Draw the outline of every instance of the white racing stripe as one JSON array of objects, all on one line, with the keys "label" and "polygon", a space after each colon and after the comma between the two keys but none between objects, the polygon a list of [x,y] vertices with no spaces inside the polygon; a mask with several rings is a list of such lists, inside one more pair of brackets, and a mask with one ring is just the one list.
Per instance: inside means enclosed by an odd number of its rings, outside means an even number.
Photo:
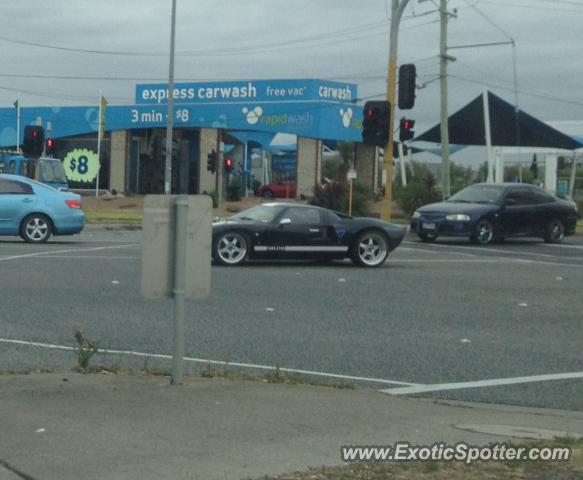
[{"label": "white racing stripe", "polygon": [[388,394],[395,395],[405,395],[452,390],[457,390],[514,385],[529,383],[552,381],[575,379],[583,379],[583,372],[570,372],[568,373],[538,375],[519,377],[486,380],[454,383],[450,383],[427,385],[418,385],[409,387],[386,389],[381,391]]},{"label": "white racing stripe", "polygon": [[283,245],[281,246],[255,246],[254,250],[258,252],[271,252],[275,253],[282,252],[344,252],[348,251],[348,246],[291,246]]},{"label": "white racing stripe", "polygon": [[60,254],[82,252],[96,251],[109,250],[119,249],[132,247],[139,246],[139,244],[125,244],[123,245],[107,246],[103,247],[83,248],[49,251],[10,256],[4,257],[0,257],[0,261],[4,261],[20,259],[25,258],[31,258],[43,256],[59,255]]},{"label": "white racing stripe", "polygon": [[[391,385],[412,386],[417,386],[418,384],[391,380],[348,375],[281,367],[277,367],[265,365],[205,359],[192,357],[183,357],[184,361],[195,363],[237,367],[257,370],[278,371],[306,375],[316,376],[346,380],[367,382]],[[44,343],[4,338],[0,338],[0,343],[26,346],[65,351],[76,351],[75,347]],[[124,355],[145,358],[155,358],[169,360],[173,358],[171,355],[161,354],[156,354],[133,351],[104,349],[99,349],[99,354]]]}]

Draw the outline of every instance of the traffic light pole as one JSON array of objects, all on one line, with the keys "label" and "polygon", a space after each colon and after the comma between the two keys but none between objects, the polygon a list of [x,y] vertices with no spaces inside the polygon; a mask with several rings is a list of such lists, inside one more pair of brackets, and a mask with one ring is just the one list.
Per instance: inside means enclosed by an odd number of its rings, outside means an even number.
[{"label": "traffic light pole", "polygon": [[381,215],[381,220],[390,220],[392,212],[392,197],[393,167],[392,158],[395,118],[395,112],[397,60],[398,42],[398,30],[401,17],[406,6],[410,0],[392,0],[390,32],[389,58],[388,63],[387,90],[387,100],[390,106],[390,110],[388,136],[384,152],[384,169],[386,173],[386,179],[384,195],[384,201],[382,202]]}]

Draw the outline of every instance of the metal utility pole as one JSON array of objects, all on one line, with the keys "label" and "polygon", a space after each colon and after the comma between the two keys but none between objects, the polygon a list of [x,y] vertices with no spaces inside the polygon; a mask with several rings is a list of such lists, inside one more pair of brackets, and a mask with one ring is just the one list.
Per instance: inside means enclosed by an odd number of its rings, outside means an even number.
[{"label": "metal utility pole", "polygon": [[442,194],[445,199],[451,195],[450,182],[449,134],[448,119],[448,91],[447,62],[455,60],[454,58],[447,55],[447,32],[449,16],[447,9],[447,0],[440,0],[440,80],[441,104],[441,145],[442,167]]},{"label": "metal utility pole", "polygon": [[175,34],[176,12],[176,0],[172,0],[171,29],[170,50],[169,71],[168,94],[167,130],[166,135],[165,173],[164,180],[164,193],[168,196],[171,192],[172,158],[172,146],[174,98],[173,99],[174,85],[174,69],[175,47]]},{"label": "metal utility pole", "polygon": [[392,0],[391,14],[389,56],[388,63],[387,90],[386,98],[390,106],[390,116],[389,121],[388,136],[384,151],[384,169],[386,173],[386,180],[384,196],[381,211],[381,220],[387,220],[391,219],[392,203],[393,166],[392,162],[393,142],[395,119],[396,78],[397,64],[398,38],[398,30],[401,17],[406,6],[410,0]]}]

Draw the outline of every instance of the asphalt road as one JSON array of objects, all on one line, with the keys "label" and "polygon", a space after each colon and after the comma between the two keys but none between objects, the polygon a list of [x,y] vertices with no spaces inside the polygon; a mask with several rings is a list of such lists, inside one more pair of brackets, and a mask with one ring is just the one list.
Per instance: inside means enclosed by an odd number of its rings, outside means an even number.
[{"label": "asphalt road", "polygon": [[[409,237],[382,268],[370,270],[354,267],[348,261],[326,266],[309,263],[259,263],[236,268],[213,267],[212,297],[203,303],[187,305],[187,355],[192,357],[305,370],[358,377],[368,386],[380,389],[427,387],[420,395],[443,398],[583,410],[583,296],[583,237],[569,237],[562,246],[548,245],[536,240],[512,240],[489,247],[475,247],[464,241],[446,241],[424,245]],[[73,347],[73,332],[78,329],[105,348],[164,355],[172,352],[172,310],[170,302],[146,300],[140,296],[141,232],[89,231],[77,237],[61,238],[42,246],[32,246],[10,238],[0,239],[0,370],[42,366],[71,368],[76,362],[71,352],[12,343],[16,340]],[[122,365],[144,366],[144,357],[111,355],[102,360]],[[557,380],[556,374],[575,373],[574,378]],[[149,359],[148,366],[170,363],[164,360]],[[205,363],[188,363],[189,368],[199,370]],[[552,375],[537,383],[531,380],[538,375]],[[468,383],[508,378],[503,382]]]}]

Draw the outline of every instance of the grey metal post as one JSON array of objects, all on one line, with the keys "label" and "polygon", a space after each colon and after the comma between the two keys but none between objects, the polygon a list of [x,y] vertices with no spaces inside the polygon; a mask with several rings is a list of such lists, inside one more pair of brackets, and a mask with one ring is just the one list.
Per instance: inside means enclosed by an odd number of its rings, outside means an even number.
[{"label": "grey metal post", "polygon": [[450,169],[449,146],[448,109],[448,92],[447,63],[449,59],[447,55],[447,33],[448,21],[447,0],[440,0],[440,20],[441,24],[440,33],[440,82],[441,104],[441,145],[442,167],[442,194],[444,198],[448,198],[451,194],[450,185]]},{"label": "grey metal post", "polygon": [[184,331],[185,305],[185,276],[186,254],[187,229],[188,195],[179,195],[176,200],[175,246],[174,269],[174,311],[175,315],[174,328],[174,343],[172,369],[171,380],[171,384],[176,385],[182,384],[183,380],[183,362],[185,346]]},{"label": "grey metal post", "polygon": [[217,196],[217,204],[218,208],[222,208],[224,201],[224,180],[223,182],[224,174],[224,144],[222,140],[222,132],[223,131],[219,130],[219,137],[217,159],[217,182],[216,186]]},{"label": "grey metal post", "polygon": [[174,68],[175,46],[175,34],[176,12],[176,0],[172,0],[171,33],[169,69],[168,96],[167,130],[166,137],[165,173],[164,193],[167,195],[171,193],[172,156],[172,144],[173,122],[173,112],[174,100],[173,96],[174,88]]}]

